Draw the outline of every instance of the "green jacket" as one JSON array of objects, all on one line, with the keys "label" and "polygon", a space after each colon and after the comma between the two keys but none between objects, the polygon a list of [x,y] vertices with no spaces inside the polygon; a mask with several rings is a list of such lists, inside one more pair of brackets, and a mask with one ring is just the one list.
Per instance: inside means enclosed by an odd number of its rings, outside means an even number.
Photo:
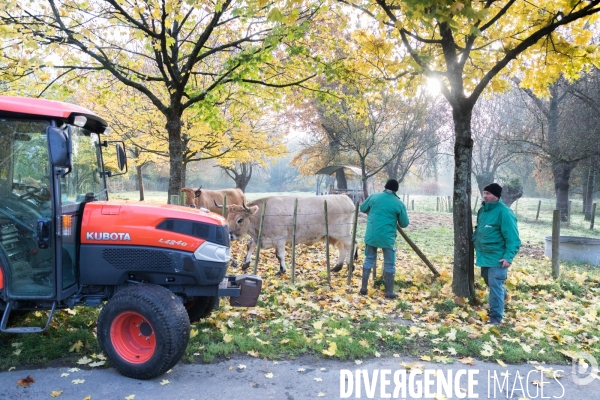
[{"label": "green jacket", "polygon": [[366,232],[364,240],[365,244],[379,248],[394,248],[397,230],[396,224],[398,224],[403,228],[409,225],[409,220],[405,206],[395,193],[388,191],[383,192],[370,195],[360,207],[360,211],[368,214]]},{"label": "green jacket", "polygon": [[519,235],[516,217],[511,209],[506,206],[500,199],[498,202],[484,203],[478,212],[477,219],[477,224],[472,238],[476,252],[476,265],[482,267],[501,267],[500,260],[504,259],[511,263],[518,252],[520,248],[521,243]]}]

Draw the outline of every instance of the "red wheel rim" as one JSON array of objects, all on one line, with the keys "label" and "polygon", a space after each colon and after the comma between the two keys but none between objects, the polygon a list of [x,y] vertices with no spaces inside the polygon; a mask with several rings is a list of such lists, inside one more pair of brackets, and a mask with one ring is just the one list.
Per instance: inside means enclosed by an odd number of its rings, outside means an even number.
[{"label": "red wheel rim", "polygon": [[116,317],[112,324],[110,333],[111,341],[118,355],[126,361],[135,364],[143,363],[149,360],[153,355],[156,349],[156,340],[153,328],[147,320],[140,314],[133,312],[123,312]]}]

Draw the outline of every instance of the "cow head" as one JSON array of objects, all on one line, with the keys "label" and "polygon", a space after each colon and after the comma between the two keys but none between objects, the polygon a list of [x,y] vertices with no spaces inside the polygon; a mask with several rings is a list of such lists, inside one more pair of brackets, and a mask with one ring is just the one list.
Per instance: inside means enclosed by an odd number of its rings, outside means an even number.
[{"label": "cow head", "polygon": [[201,196],[201,186],[196,190],[194,192],[196,198],[197,198]]},{"label": "cow head", "polygon": [[244,201],[242,205],[231,205],[227,206],[227,221],[229,228],[231,240],[237,240],[249,232],[251,227],[257,223],[255,216],[258,212],[260,206],[254,205],[247,207]]}]

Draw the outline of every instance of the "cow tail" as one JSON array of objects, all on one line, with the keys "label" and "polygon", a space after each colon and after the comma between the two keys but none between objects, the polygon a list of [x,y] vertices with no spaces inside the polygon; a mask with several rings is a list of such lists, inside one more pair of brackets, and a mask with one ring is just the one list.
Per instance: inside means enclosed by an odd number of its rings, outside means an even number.
[{"label": "cow tail", "polygon": [[356,241],[355,243],[355,247],[354,260],[357,261],[358,259],[358,245]]}]

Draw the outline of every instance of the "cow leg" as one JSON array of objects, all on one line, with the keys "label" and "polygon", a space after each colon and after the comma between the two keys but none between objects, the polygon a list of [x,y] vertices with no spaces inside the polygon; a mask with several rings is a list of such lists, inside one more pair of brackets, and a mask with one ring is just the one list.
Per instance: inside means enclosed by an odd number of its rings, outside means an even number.
[{"label": "cow leg", "polygon": [[247,254],[246,254],[244,262],[242,266],[242,271],[244,271],[249,267],[251,259],[252,254],[256,246],[256,242],[252,239],[251,239],[247,247]]},{"label": "cow leg", "polygon": [[280,275],[286,272],[285,263],[285,243],[281,244],[279,242],[276,247],[276,256],[280,264],[280,269],[278,273],[275,275]]},{"label": "cow leg", "polygon": [[336,239],[330,238],[330,243],[334,245],[338,250],[338,259],[335,266],[332,270],[334,272],[338,272],[342,270],[344,261],[346,260],[347,252],[347,250],[345,244],[341,241]]}]

